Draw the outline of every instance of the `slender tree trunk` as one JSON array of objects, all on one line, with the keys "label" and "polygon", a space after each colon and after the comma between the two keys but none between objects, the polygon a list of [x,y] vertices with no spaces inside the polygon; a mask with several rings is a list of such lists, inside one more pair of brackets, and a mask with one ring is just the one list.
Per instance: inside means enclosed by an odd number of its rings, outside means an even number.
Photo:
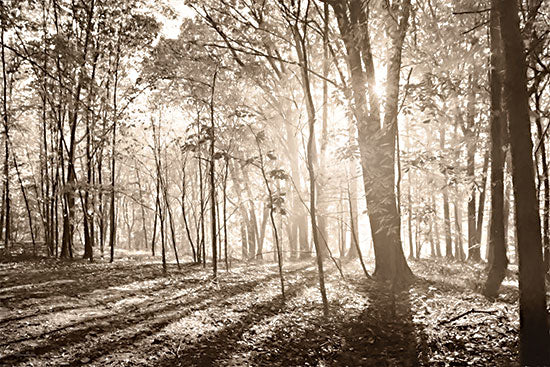
[{"label": "slender tree trunk", "polygon": [[[2,64],[3,86],[2,92],[3,94],[3,101],[2,105],[4,132],[5,153],[4,158],[4,180],[3,197],[2,224],[5,220],[4,245],[5,251],[9,251],[9,241],[11,237],[10,229],[11,215],[10,190],[9,163],[9,127],[7,99],[8,80],[7,79],[7,66],[5,54],[5,31],[6,27],[5,23],[5,19],[1,19],[1,26],[0,34],[1,42],[1,60]],[[3,228],[0,225],[0,231],[1,233]]]},{"label": "slender tree trunk", "polygon": [[[540,155],[542,170],[541,175],[541,179],[544,185],[544,200],[542,224],[543,230],[543,235],[544,270],[546,274],[550,268],[550,188],[548,164],[546,153],[545,136],[543,133],[540,115],[536,116],[535,120],[539,137],[542,141],[540,145]],[[540,106],[540,95],[535,96],[537,106]],[[540,111],[540,107],[536,109]]]},{"label": "slender tree trunk", "polygon": [[[156,204],[158,209],[160,229],[161,245],[161,251],[162,261],[163,273],[166,274],[167,270],[165,240],[164,215],[162,205],[160,199],[160,191],[157,197]],[[161,187],[160,177],[157,173],[157,187]]]},{"label": "slender tree trunk", "polygon": [[[412,201],[411,188],[412,184],[411,173],[409,170],[408,174],[408,178],[409,178],[407,187],[408,193],[407,197],[408,199],[408,209],[407,220],[408,232],[409,252],[409,258],[414,258],[413,241],[412,218],[413,212]],[[419,255],[417,252],[417,256]]]},{"label": "slender tree trunk", "polygon": [[[200,239],[197,243],[199,248],[199,261],[202,260],[203,267],[206,268],[206,259],[205,236],[205,222],[204,213],[206,204],[205,203],[204,194],[202,165],[201,158],[202,160],[201,147],[197,145],[197,150],[198,158],[197,156],[198,172],[199,180],[200,220],[199,224],[200,226]],[[197,122],[197,134],[200,134],[200,119],[198,115]]]},{"label": "slender tree trunk", "polygon": [[229,165],[228,158],[226,155],[225,160],[225,167],[223,179],[223,217],[224,239],[224,256],[225,268],[227,272],[229,270],[228,251],[228,243],[227,220],[227,184]]},{"label": "slender tree trunk", "polygon": [[20,186],[21,191],[24,201],[28,219],[29,225],[29,230],[33,247],[33,255],[36,256],[36,243],[34,230],[33,226],[32,213],[28,197],[21,176],[18,164],[16,158],[14,149],[12,152],[12,157],[13,163]]},{"label": "slender tree trunk", "polygon": [[257,249],[259,245],[259,238],[258,221],[256,215],[256,211],[252,192],[249,185],[250,180],[247,169],[242,165],[241,170],[243,178],[242,183],[244,187],[247,194],[249,207],[248,237],[249,241],[249,245],[248,252],[250,259],[256,258],[257,253]]},{"label": "slender tree trunk", "polygon": [[460,261],[464,261],[465,257],[463,241],[462,220],[462,210],[459,198],[454,204],[454,208],[455,230],[455,255],[456,259]]},{"label": "slender tree trunk", "polygon": [[146,250],[148,246],[147,223],[145,210],[145,206],[143,196],[143,192],[139,170],[137,164],[135,164],[135,171],[137,182],[139,194],[140,206],[141,216],[142,228],[144,240],[144,244],[143,249]]},{"label": "slender tree trunk", "polygon": [[358,227],[359,229],[358,220],[358,213],[357,204],[358,193],[356,173],[356,164],[354,160],[350,160],[349,165],[355,169],[351,169],[351,177],[348,176],[349,188],[351,197],[351,201],[347,201],[350,206],[349,210],[350,216],[350,227],[351,233],[350,248],[347,255],[347,259],[353,259],[359,256],[357,250],[360,241],[359,238]]},{"label": "slender tree trunk", "polygon": [[490,149],[491,148],[487,149],[485,154],[483,166],[482,177],[483,177],[478,201],[476,223],[476,242],[481,250],[481,243],[483,231],[483,224],[485,213],[485,204],[487,188],[487,183],[489,180],[489,173],[488,173],[490,153]]},{"label": "slender tree trunk", "polygon": [[[157,178],[156,183],[156,190],[155,209],[154,218],[153,231],[151,245],[152,256],[155,257],[156,231],[157,233],[157,220],[160,216],[160,205],[159,207],[160,199],[160,182],[158,178]],[[158,173],[157,176],[158,177]]]},{"label": "slender tree trunk", "polygon": [[317,161],[317,157],[315,157],[314,141],[315,137],[315,108],[311,92],[311,85],[309,77],[307,53],[305,39],[305,28],[303,36],[299,30],[297,24],[294,24],[292,28],[295,43],[295,47],[301,65],[300,69],[301,73],[302,88],[306,99],[306,107],[308,118],[308,127],[309,132],[307,144],[307,154],[306,163],[309,176],[310,202],[310,216],[312,231],[313,242],[315,246],[320,289],[323,305],[323,312],[326,317],[329,312],[328,302],[325,285],[325,280],[323,262],[323,251],[318,225],[317,227],[316,199],[316,180],[315,165]]},{"label": "slender tree trunk", "polygon": [[[450,211],[447,187],[445,187],[443,191],[444,230],[445,232],[446,256],[447,260],[453,258],[452,246],[451,231]],[[440,129],[440,149],[443,150],[445,149],[445,127],[442,125]]]},{"label": "slender tree trunk", "polygon": [[99,242],[101,258],[105,257],[104,256],[105,242],[105,205],[104,201],[105,197],[102,187],[103,187],[103,142],[99,151],[98,162],[98,168],[97,166],[98,174],[98,186],[101,188],[98,193],[98,197],[99,227]]},{"label": "slender tree trunk", "polygon": [[238,200],[238,205],[239,211],[241,215],[241,256],[243,260],[249,259],[248,246],[249,240],[247,236],[250,232],[246,230],[249,228],[248,221],[249,223],[248,215],[242,195],[242,189],[241,180],[237,172],[236,164],[234,163],[230,165],[230,172],[232,177],[233,183],[233,189],[236,196]]},{"label": "slender tree trunk", "polygon": [[[371,279],[371,277],[368,272],[365,265],[359,244],[358,240],[355,237],[354,239],[356,231],[354,227],[353,221],[351,221],[351,233],[352,237],[351,246],[355,246],[355,250],[357,254],[357,256],[360,261],[361,266],[364,273],[367,278]],[[348,197],[348,207],[350,211],[350,218],[353,214],[351,209],[352,207],[352,197],[350,187],[348,183],[347,199]]]},{"label": "slender tree trunk", "polygon": [[[466,173],[469,179],[473,182],[475,179],[475,167],[476,143],[477,137],[474,130],[475,102],[475,94],[472,79],[470,81],[467,109],[466,126],[464,130],[464,139],[466,143],[466,153],[467,157],[466,168]],[[480,244],[476,241],[477,237],[476,218],[476,198],[474,185],[473,184],[469,194],[467,209],[468,246],[468,260],[475,262],[479,262],[481,260],[480,249]]]},{"label": "slender tree trunk", "polygon": [[435,195],[431,194],[431,204],[434,210],[433,221],[434,234],[435,238],[434,240],[435,244],[435,253],[436,257],[440,257],[442,256],[440,243],[440,233],[438,220],[439,218],[437,207],[438,207]]},{"label": "slender tree trunk", "polygon": [[273,230],[273,234],[275,245],[276,257],[278,265],[279,274],[281,287],[281,293],[283,301],[285,300],[285,285],[283,273],[283,262],[281,247],[279,240],[278,232],[276,222],[274,216],[275,207],[273,191],[271,188],[265,169],[263,154],[258,136],[256,134],[255,139],[259,155],[260,164],[260,168],[265,185],[268,193],[269,203],[269,213],[272,226]]},{"label": "slender tree trunk", "polygon": [[260,225],[258,243],[258,247],[256,257],[258,259],[262,259],[263,257],[263,247],[265,236],[267,221],[268,217],[270,217],[269,205],[265,202],[262,216],[262,220]]},{"label": "slender tree trunk", "polygon": [[113,100],[113,124],[112,131],[111,154],[111,176],[110,209],[109,213],[110,217],[110,235],[109,239],[110,251],[110,262],[114,262],[114,253],[116,238],[116,217],[115,194],[116,164],[116,140],[117,118],[117,92],[119,79],[118,77],[118,73],[120,57],[120,46],[118,44],[115,64],[114,77]]},{"label": "slender tree trunk", "polygon": [[490,122],[491,154],[491,212],[489,232],[489,246],[491,255],[489,259],[489,271],[483,292],[487,297],[494,298],[498,295],[498,291],[505,276],[508,260],[506,254],[506,244],[504,228],[504,177],[503,173],[504,163],[504,158],[502,150],[502,133],[505,121],[502,115],[501,101],[502,97],[502,82],[501,77],[502,71],[500,29],[495,0],[493,0],[490,18],[491,69],[490,77],[491,97],[491,118]]},{"label": "slender tree trunk", "polygon": [[451,259],[454,257],[452,247],[451,229],[450,214],[450,207],[447,193],[445,192],[443,193],[444,207],[444,223],[445,227],[446,249],[446,258]]},{"label": "slender tree trunk", "polygon": [[187,234],[187,238],[191,247],[193,259],[193,262],[196,263],[198,262],[197,254],[195,248],[194,242],[190,231],[189,224],[187,219],[186,204],[185,205],[187,187],[186,180],[186,157],[183,162],[182,169],[182,191],[181,204],[182,216],[186,233]]},{"label": "slender tree trunk", "polygon": [[[84,246],[84,254],[83,258],[93,262],[94,229],[93,210],[90,210],[90,193],[93,179],[92,160],[92,137],[94,120],[94,113],[90,114],[90,112],[87,108],[85,113],[86,127],[86,149],[85,153],[86,159],[86,173],[87,187],[84,194],[83,207],[83,214],[84,236],[85,241]],[[94,95],[94,84],[98,57],[100,53],[96,52],[93,59],[92,66],[92,71],[88,86],[89,91],[87,100],[88,106],[92,106]],[[94,198],[93,196],[92,196],[92,203]]]},{"label": "slender tree trunk", "polygon": [[210,166],[210,189],[211,211],[211,230],[212,252],[212,261],[213,277],[217,278],[217,267],[218,263],[217,252],[217,239],[216,216],[216,199],[215,176],[215,160],[214,156],[215,150],[215,134],[214,111],[214,95],[218,69],[216,68],[213,78],[211,88],[210,111]]}]

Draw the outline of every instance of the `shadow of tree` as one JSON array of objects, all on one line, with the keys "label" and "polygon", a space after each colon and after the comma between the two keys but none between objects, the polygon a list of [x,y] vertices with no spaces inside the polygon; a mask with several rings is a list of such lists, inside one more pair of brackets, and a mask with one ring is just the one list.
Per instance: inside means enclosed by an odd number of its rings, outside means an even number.
[{"label": "shadow of tree", "polygon": [[[276,273],[270,274],[250,281],[240,282],[225,285],[214,291],[205,287],[201,293],[187,294],[166,299],[159,299],[128,308],[123,308],[107,315],[86,318],[59,329],[51,330],[30,338],[10,342],[6,344],[18,344],[32,339],[33,343],[29,346],[24,346],[16,351],[0,356],[0,365],[13,365],[26,362],[33,358],[50,353],[55,353],[63,349],[82,343],[87,335],[93,335],[95,339],[102,339],[94,345],[93,349],[88,349],[72,361],[70,365],[80,365],[79,358],[83,356],[92,361],[125,345],[137,342],[157,332],[171,323],[198,309],[205,309],[226,297],[249,291],[277,277]],[[101,338],[102,335],[128,329],[133,330],[123,333],[118,337]],[[178,282],[179,287],[189,286],[189,282]],[[302,269],[297,269],[291,272],[298,272]]]},{"label": "shadow of tree", "polygon": [[418,330],[413,320],[413,313],[408,290],[403,290],[399,292],[393,292],[389,283],[364,282],[356,287],[357,291],[367,297],[370,301],[368,306],[358,317],[343,324],[341,330],[341,336],[344,340],[342,351],[335,356],[332,365],[337,366],[415,366],[426,365],[427,349],[425,337],[422,330]]},{"label": "shadow of tree", "polygon": [[156,361],[155,366],[161,367],[182,366],[220,366],[222,360],[236,351],[239,347],[239,343],[242,339],[243,334],[260,321],[278,314],[284,309],[284,304],[290,300],[298,294],[300,290],[315,283],[317,278],[315,270],[310,270],[301,274],[300,278],[286,289],[284,302],[279,294],[265,301],[252,304],[245,310],[241,310],[244,316],[235,321],[225,326],[214,333],[205,335],[194,344],[186,345],[184,349],[177,355],[169,356],[162,360]]}]

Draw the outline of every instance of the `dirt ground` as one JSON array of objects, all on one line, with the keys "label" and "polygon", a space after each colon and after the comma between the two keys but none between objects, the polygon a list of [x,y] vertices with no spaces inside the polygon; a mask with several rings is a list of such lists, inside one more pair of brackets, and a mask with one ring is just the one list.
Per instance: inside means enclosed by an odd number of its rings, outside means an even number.
[{"label": "dirt ground", "polygon": [[502,294],[496,302],[485,299],[478,291],[484,277],[482,265],[448,263],[441,259],[412,262],[411,266],[418,278],[410,288],[392,294],[390,285],[367,280],[356,263],[344,266],[345,279],[329,265],[327,286],[330,303],[330,317],[323,317],[314,261],[285,263],[286,300],[282,300],[276,264],[238,264],[228,271],[221,270],[217,281],[212,281],[211,270],[194,264],[170,265],[166,276],[157,261],[119,260],[114,263],[44,260],[0,264],[0,366],[327,366],[517,366],[518,349],[517,282],[513,273],[504,281]]}]

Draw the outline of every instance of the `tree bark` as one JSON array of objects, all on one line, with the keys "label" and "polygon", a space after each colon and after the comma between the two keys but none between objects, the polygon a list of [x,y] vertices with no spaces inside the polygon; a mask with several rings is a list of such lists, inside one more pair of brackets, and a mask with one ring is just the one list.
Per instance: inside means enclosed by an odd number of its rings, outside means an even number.
[{"label": "tree bark", "polygon": [[[503,119],[501,102],[502,96],[502,62],[499,19],[496,10],[491,10],[490,21],[491,70],[490,74],[491,102],[490,136],[491,142],[491,213],[489,231],[489,246],[491,255],[489,261],[489,271],[483,292],[488,298],[495,298],[506,273],[508,261],[506,254],[506,244],[504,228],[504,156],[502,150],[502,136],[503,126],[506,120]],[[495,0],[493,0],[492,9],[496,9]]]},{"label": "tree bark", "polygon": [[501,28],[501,36],[503,44],[505,69],[504,94],[506,108],[508,113],[514,189],[516,226],[519,254],[520,326],[520,357],[522,365],[550,365],[550,347],[549,328],[547,319],[545,285],[542,252],[542,245],[538,207],[533,174],[534,170],[532,157],[533,145],[531,140],[525,51],[519,25],[518,6],[516,0],[496,0]]},{"label": "tree bark", "polygon": [[477,237],[476,224],[476,192],[474,183],[475,179],[475,159],[477,142],[478,138],[475,133],[474,129],[475,101],[475,93],[472,79],[469,83],[470,84],[468,93],[467,114],[464,131],[464,138],[466,145],[467,152],[466,173],[471,183],[467,207],[468,250],[468,260],[475,262],[479,262],[481,260],[480,249],[480,244],[476,241]]},{"label": "tree bark", "polygon": [[7,100],[7,91],[8,87],[7,72],[7,66],[5,54],[5,20],[1,19],[1,55],[3,83],[2,94],[3,92],[3,101],[2,105],[4,132],[5,153],[4,158],[4,183],[2,203],[2,214],[0,222],[0,237],[2,236],[3,226],[5,220],[4,245],[5,251],[9,251],[9,242],[11,235],[10,231],[11,213],[11,209],[9,185],[10,180],[9,173],[9,124]]},{"label": "tree bark", "polygon": [[[375,91],[375,77],[368,30],[368,19],[366,9],[360,1],[352,0],[348,2],[331,2],[346,49],[351,80],[355,119],[357,124],[363,179],[375,253],[375,277],[384,280],[392,280],[396,282],[407,281],[412,277],[412,273],[406,262],[401,245],[400,230],[400,220],[397,205],[395,181],[395,141],[397,130],[398,103],[402,45],[406,32],[410,10],[410,1],[406,0],[396,7],[402,11],[392,11],[393,15],[389,29],[391,44],[388,65],[384,127],[381,123],[379,103]],[[367,105],[365,78],[367,80],[370,111]],[[357,31],[363,32],[359,37]],[[366,65],[364,72],[362,64]]]},{"label": "tree bark", "polygon": [[323,259],[324,248],[317,222],[318,219],[316,209],[317,202],[316,191],[316,168],[318,161],[314,144],[315,136],[315,108],[311,91],[311,83],[308,68],[308,61],[305,38],[306,30],[305,26],[301,35],[296,22],[292,27],[292,31],[294,38],[296,51],[301,65],[300,69],[301,75],[302,88],[306,99],[306,106],[308,121],[308,128],[309,132],[306,150],[307,150],[306,164],[309,176],[310,202],[310,220],[312,231],[313,243],[315,247],[320,291],[323,305],[323,314],[328,317],[329,311],[328,300],[326,292]]}]

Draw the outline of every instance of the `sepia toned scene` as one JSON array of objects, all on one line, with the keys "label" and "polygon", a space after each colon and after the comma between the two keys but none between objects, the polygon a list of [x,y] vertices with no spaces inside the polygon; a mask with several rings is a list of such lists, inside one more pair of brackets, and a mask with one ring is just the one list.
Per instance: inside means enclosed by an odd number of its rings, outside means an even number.
[{"label": "sepia toned scene", "polygon": [[83,366],[270,366],[496,366],[550,366],[550,179],[550,2],[539,0],[0,0],[0,367]]}]

